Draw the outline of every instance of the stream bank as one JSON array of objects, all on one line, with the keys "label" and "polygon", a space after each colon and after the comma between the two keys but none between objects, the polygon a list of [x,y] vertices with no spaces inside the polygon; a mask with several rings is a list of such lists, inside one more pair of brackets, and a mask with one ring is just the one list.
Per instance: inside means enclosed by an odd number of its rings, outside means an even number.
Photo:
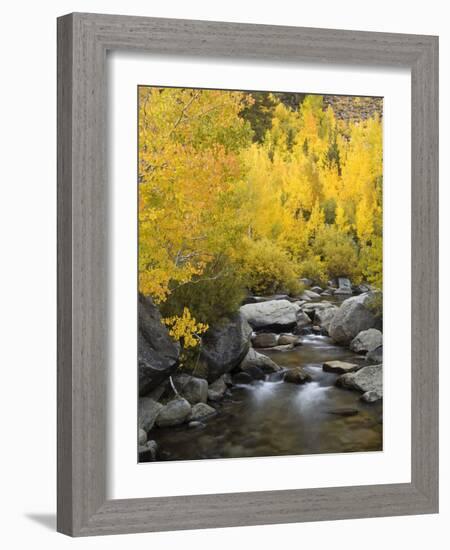
[{"label": "stream bank", "polygon": [[[168,369],[174,382],[176,395],[167,380],[161,382],[159,378],[163,369],[156,369],[158,383],[140,399],[139,461],[162,461],[373,451],[382,450],[382,435],[381,332],[373,327],[377,322],[365,305],[369,292],[351,298],[347,295],[303,297],[308,299],[288,300],[283,296],[257,300],[242,307],[239,315],[210,334],[209,349],[205,346],[204,361],[208,367],[203,377],[176,374],[174,365]],[[173,362],[174,349],[161,346],[164,339],[158,338],[160,365],[161,349],[166,351]]]}]

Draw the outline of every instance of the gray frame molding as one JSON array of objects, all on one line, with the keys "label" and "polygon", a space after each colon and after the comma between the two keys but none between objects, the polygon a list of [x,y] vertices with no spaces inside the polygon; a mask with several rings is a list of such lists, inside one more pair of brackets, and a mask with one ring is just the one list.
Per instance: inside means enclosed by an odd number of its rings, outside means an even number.
[{"label": "gray frame molding", "polygon": [[[380,33],[74,13],[58,18],[58,485],[57,529],[61,532],[74,536],[236,526],[429,513],[438,512],[438,106],[438,37]],[[410,67],[412,74],[412,478],[411,483],[398,484],[119,500],[106,500],[106,410],[107,335],[108,317],[107,296],[108,190],[106,168],[106,51],[129,49],[148,53],[259,59]]]}]

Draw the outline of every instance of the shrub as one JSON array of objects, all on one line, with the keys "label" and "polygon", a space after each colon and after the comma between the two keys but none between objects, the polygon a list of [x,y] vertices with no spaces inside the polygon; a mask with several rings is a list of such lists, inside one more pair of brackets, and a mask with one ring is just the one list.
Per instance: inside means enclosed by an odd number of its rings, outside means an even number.
[{"label": "shrub", "polygon": [[243,283],[234,266],[226,259],[222,258],[208,265],[202,274],[185,283],[173,288],[167,299],[161,306],[162,317],[182,316],[185,308],[189,309],[190,314],[196,322],[206,324],[210,326],[217,322],[217,320],[237,310],[241,303],[245,294]]},{"label": "shrub", "polygon": [[374,237],[371,242],[363,247],[360,253],[360,259],[359,263],[361,272],[368,282],[374,285],[378,289],[382,290],[383,278],[383,254],[382,237]]},{"label": "shrub", "polygon": [[319,255],[309,255],[300,265],[300,273],[301,277],[307,278],[312,280],[316,284],[325,285],[327,281],[327,275],[325,267],[325,263],[321,259]]},{"label": "shrub", "polygon": [[285,292],[289,294],[298,294],[301,290],[298,268],[287,253],[273,241],[264,238],[257,241],[246,239],[244,245],[239,261],[240,269],[245,286],[252,292],[256,294],[268,295],[279,292]]},{"label": "shrub", "polygon": [[340,232],[335,226],[327,226],[322,228],[316,238],[314,245],[315,252],[320,256],[327,274],[328,278],[332,279],[341,276],[349,277],[353,282],[359,282],[360,276],[360,272],[358,264],[358,259],[357,248],[353,240],[350,236]]}]

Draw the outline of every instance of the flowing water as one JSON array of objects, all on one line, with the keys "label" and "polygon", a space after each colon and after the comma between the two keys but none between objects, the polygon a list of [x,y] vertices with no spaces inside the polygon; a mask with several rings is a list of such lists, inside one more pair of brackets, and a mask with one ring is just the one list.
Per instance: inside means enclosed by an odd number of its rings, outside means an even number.
[{"label": "flowing water", "polygon": [[303,385],[297,385],[270,378],[264,381],[255,381],[248,385],[232,387],[228,396],[216,406],[218,414],[204,421],[203,425],[195,428],[181,427],[166,429],[155,428],[149,436],[157,441],[159,448],[158,460],[187,460],[195,459],[245,457],[374,451],[382,450],[382,403],[366,404],[361,401],[359,392],[339,388],[334,385],[337,375],[322,371],[322,362],[337,359],[361,363],[363,359],[344,348],[335,345],[327,336],[309,335],[303,338],[303,345],[288,351],[263,351],[277,363],[287,369],[303,365],[313,380]]}]

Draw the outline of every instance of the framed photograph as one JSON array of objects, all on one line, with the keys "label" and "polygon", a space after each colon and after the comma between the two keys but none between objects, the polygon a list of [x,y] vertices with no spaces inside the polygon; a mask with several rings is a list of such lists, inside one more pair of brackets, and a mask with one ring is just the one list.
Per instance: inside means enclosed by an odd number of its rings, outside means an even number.
[{"label": "framed photograph", "polygon": [[72,13],[58,19],[58,531],[77,536],[433,513],[438,513],[438,37]]}]

